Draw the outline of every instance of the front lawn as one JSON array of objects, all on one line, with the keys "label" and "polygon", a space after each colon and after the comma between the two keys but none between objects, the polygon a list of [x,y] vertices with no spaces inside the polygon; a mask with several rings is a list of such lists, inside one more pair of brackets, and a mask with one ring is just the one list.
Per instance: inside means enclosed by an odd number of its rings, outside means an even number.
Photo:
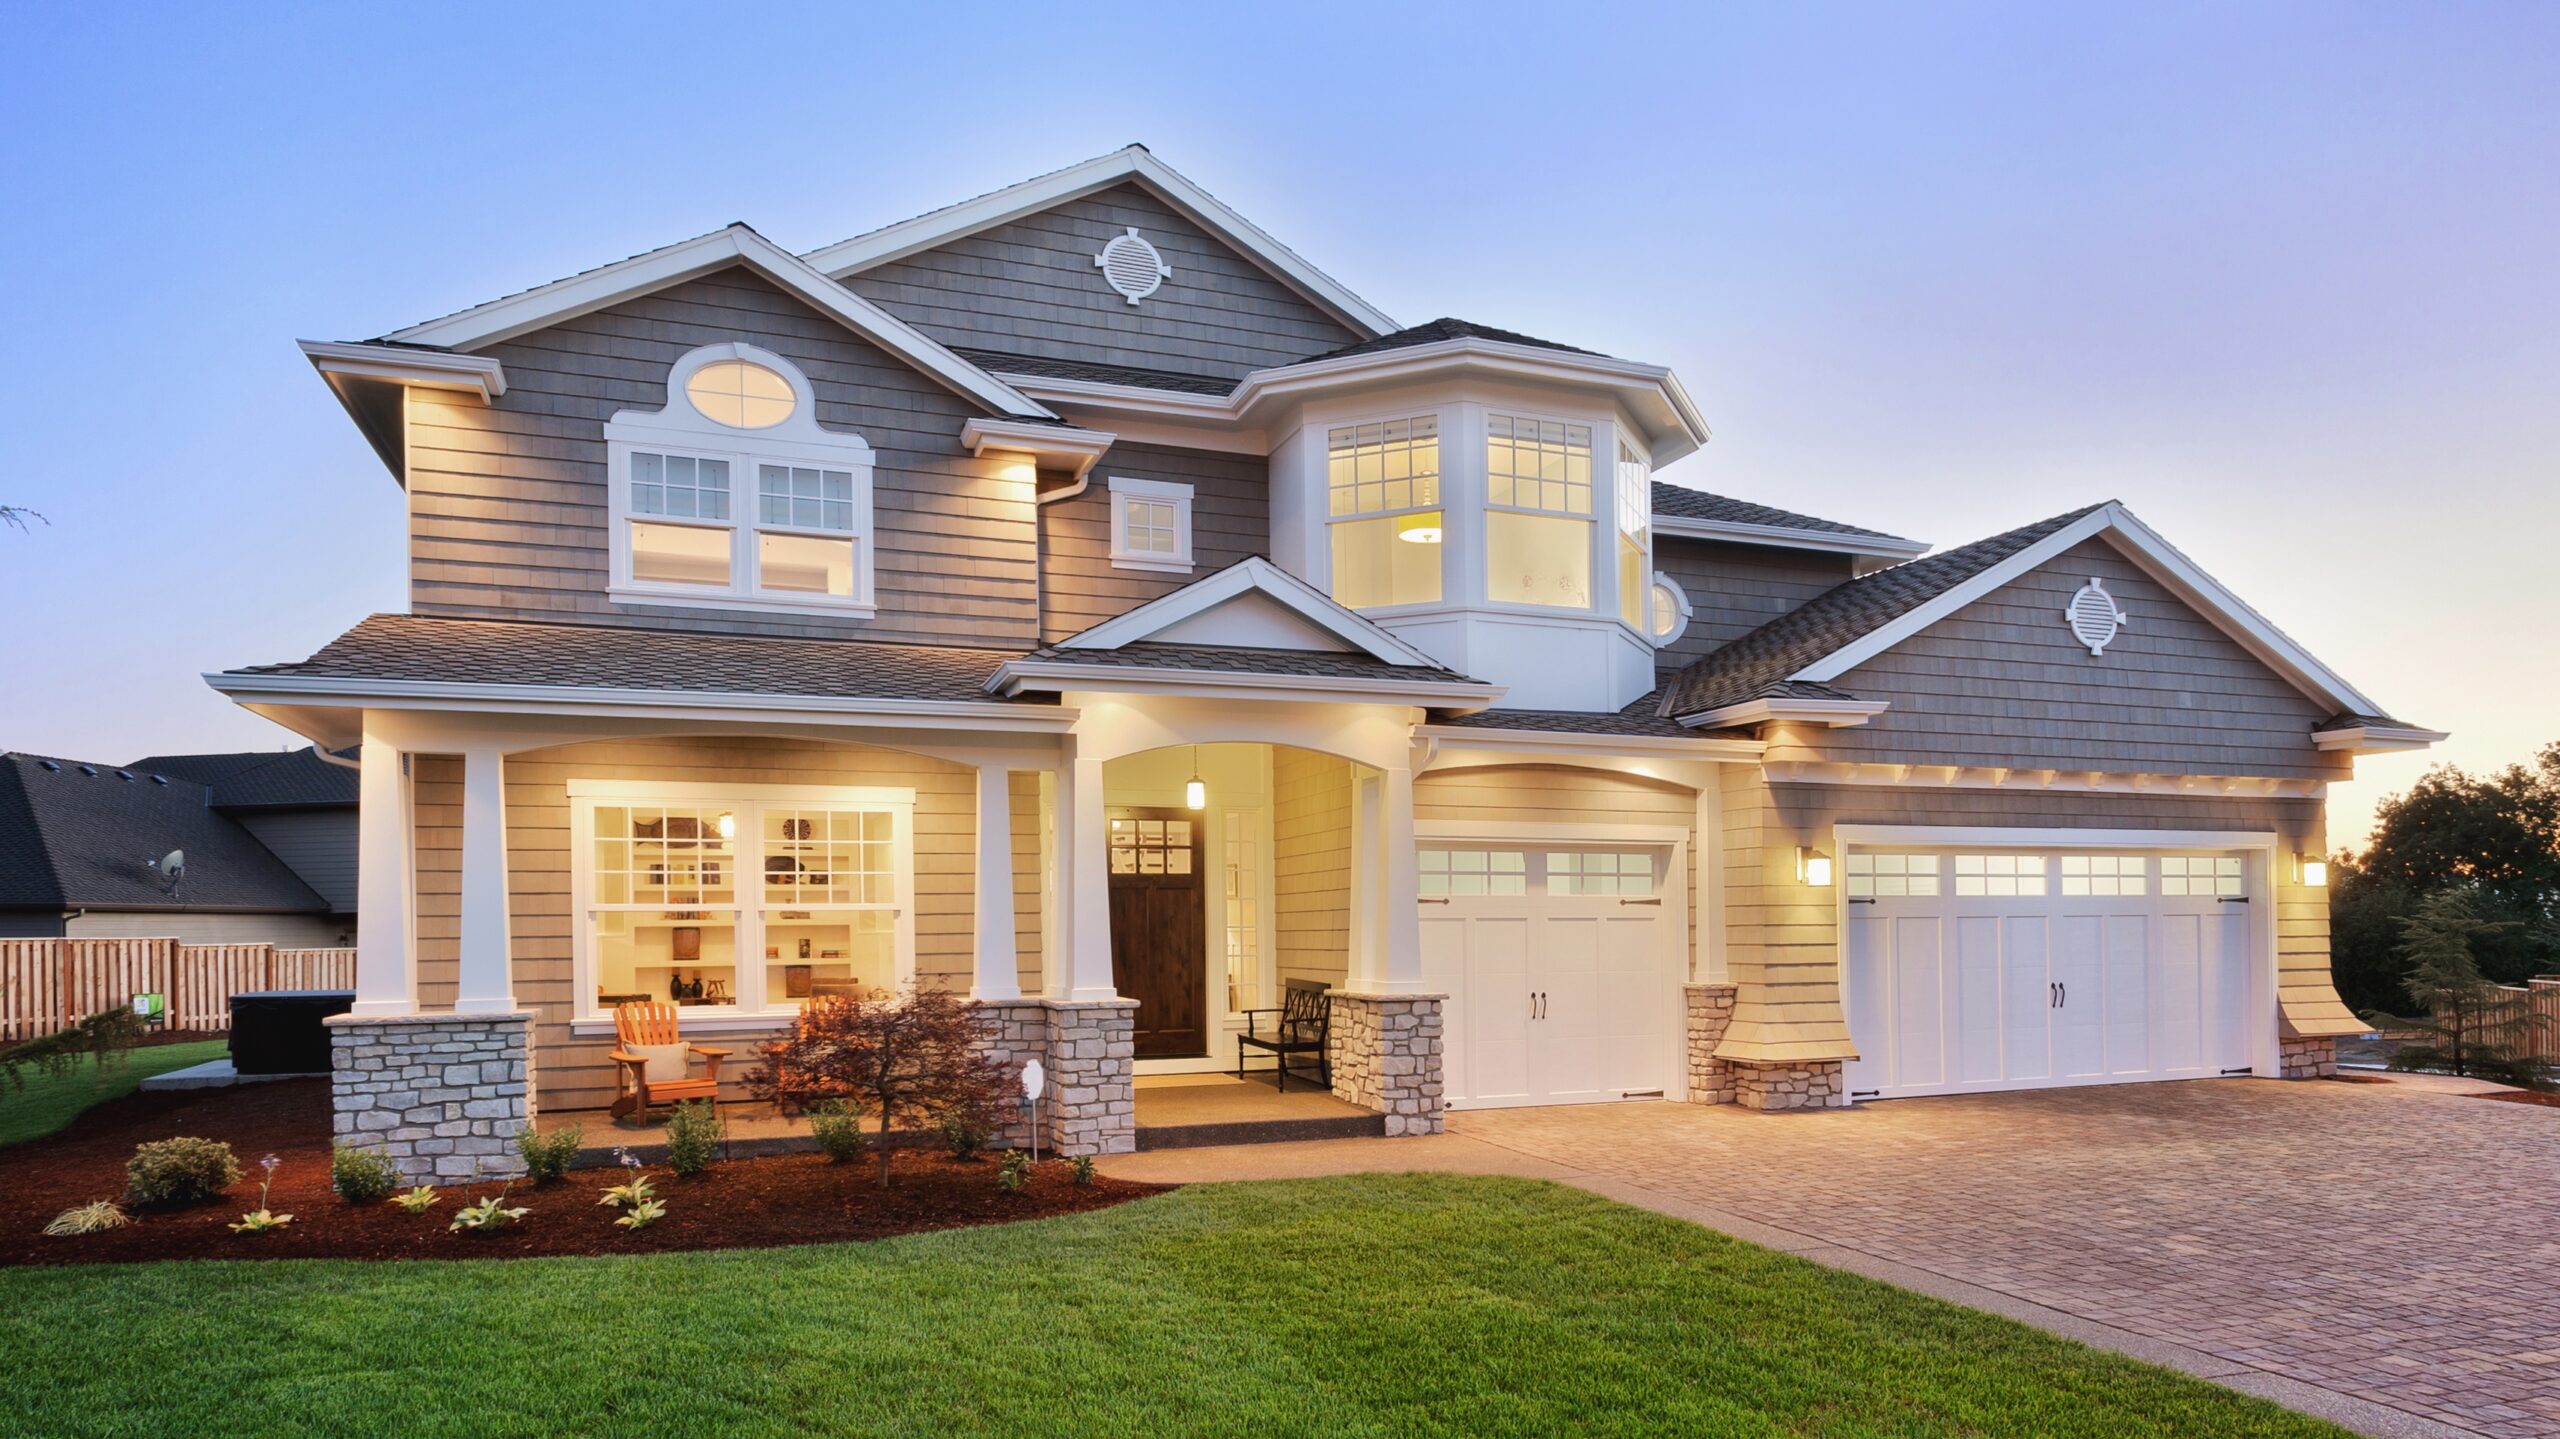
[{"label": "front lawn", "polygon": [[22,1071],[24,1088],[13,1090],[0,1081],[0,1149],[57,1132],[85,1109],[134,1092],[143,1078],[223,1058],[228,1050],[224,1039],[140,1046],[120,1058],[110,1058],[102,1065],[94,1056],[81,1056],[70,1071],[59,1077],[32,1066]]},{"label": "front lawn", "polygon": [[1340,1434],[2341,1435],[2341,1430],[2199,1382],[1559,1186],[1504,1179],[1408,1175],[1194,1187],[1087,1215],[854,1244],[611,1258],[380,1264],[340,1261],[109,1266],[0,1272],[0,1371],[11,1375],[12,1430],[41,1434],[592,1435],[631,1439],[721,1434]]}]

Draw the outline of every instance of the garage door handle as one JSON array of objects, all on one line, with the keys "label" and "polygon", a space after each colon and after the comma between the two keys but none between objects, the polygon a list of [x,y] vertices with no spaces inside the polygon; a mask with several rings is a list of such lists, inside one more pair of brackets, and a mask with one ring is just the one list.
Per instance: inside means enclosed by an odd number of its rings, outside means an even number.
[{"label": "garage door handle", "polygon": [[1451,902],[1448,897],[1422,897],[1416,901],[1421,904],[1436,904],[1445,905]]},{"label": "garage door handle", "polygon": [[1622,906],[1629,905],[1643,905],[1658,906],[1664,903],[1660,897],[1650,898],[1622,898],[1618,901]]}]

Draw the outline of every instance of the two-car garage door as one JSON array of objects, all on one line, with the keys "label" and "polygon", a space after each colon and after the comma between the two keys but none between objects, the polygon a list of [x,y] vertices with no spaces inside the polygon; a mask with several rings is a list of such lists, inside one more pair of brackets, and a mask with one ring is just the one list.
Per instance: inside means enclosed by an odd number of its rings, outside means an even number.
[{"label": "two-car garage door", "polygon": [[1851,1035],[1859,1054],[1846,1073],[1852,1099],[2203,1077],[2249,1071],[2254,1017],[2252,948],[2253,866],[2244,854],[2146,851],[1978,852],[1876,847],[1846,853],[1841,881],[1847,910],[1846,999]]}]

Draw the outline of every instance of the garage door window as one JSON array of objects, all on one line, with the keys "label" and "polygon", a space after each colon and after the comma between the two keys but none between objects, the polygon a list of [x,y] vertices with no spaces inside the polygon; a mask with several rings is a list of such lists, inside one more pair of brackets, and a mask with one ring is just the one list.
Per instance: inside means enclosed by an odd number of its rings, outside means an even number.
[{"label": "garage door window", "polygon": [[1557,895],[1649,897],[1655,893],[1654,855],[1638,852],[1550,852],[1545,856],[1549,893]]},{"label": "garage door window", "polygon": [[1418,851],[1418,892],[1425,897],[1524,896],[1527,892],[1527,853],[1517,850],[1423,848]]},{"label": "garage door window", "polygon": [[1935,896],[1941,893],[1940,857],[1933,854],[1911,854],[1851,852],[1845,861],[1845,890],[1850,898]]},{"label": "garage door window", "polygon": [[2061,894],[2068,896],[2141,896],[2147,893],[2147,857],[2139,855],[2066,855],[2061,858]]},{"label": "garage door window", "polygon": [[2243,861],[2239,856],[2162,856],[2160,891],[2163,896],[2206,896],[2239,897],[2246,894]]},{"label": "garage door window", "polygon": [[2048,882],[2046,857],[2039,855],[1970,854],[1953,856],[1954,893],[1959,896],[2011,897],[2046,895]]}]

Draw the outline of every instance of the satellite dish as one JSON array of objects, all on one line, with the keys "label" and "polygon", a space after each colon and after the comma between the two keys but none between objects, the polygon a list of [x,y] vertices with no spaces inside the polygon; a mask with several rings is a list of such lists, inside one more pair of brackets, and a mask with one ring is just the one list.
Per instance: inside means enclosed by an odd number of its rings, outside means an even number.
[{"label": "satellite dish", "polygon": [[173,892],[184,875],[184,850],[172,850],[158,860],[151,863],[150,867],[166,881],[162,887],[164,893]]}]

